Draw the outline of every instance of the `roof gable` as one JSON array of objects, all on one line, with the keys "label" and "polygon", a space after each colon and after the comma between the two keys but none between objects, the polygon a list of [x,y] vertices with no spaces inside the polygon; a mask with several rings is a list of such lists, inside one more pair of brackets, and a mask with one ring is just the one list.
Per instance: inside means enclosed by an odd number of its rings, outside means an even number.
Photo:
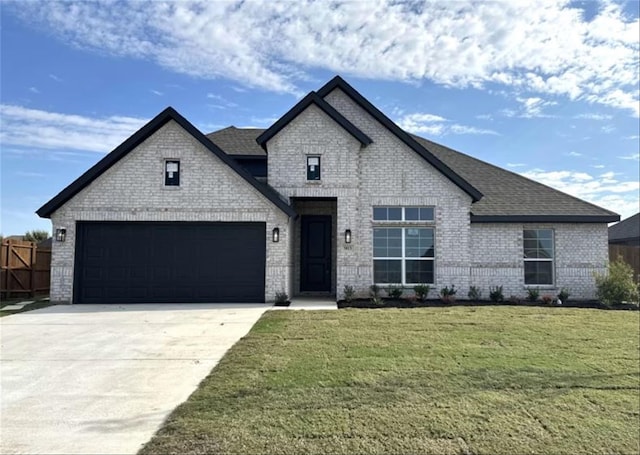
[{"label": "roof gable", "polygon": [[479,190],[472,185],[420,144],[410,135],[398,126],[339,76],[335,76],[334,78],[317,91],[317,95],[323,98],[336,89],[340,89],[357,104],[386,128],[406,145],[417,153],[446,177],[470,196],[474,202],[480,200],[483,195]]},{"label": "roof gable", "polygon": [[257,137],[256,141],[262,148],[266,150],[266,143],[294,119],[312,104],[314,104],[322,110],[327,115],[337,123],[364,146],[371,144],[372,140],[328,103],[320,97],[315,92],[311,92],[306,96],[269,128]]},{"label": "roof gable", "polygon": [[276,191],[255,179],[245,170],[175,110],[171,107],[168,107],[103,158],[53,198],[35,212],[41,217],[47,218],[74,196],[86,187],[103,173],[171,120],[177,123],[207,149],[233,170],[265,197],[289,216],[295,216],[295,212]]},{"label": "roof gable", "polygon": [[609,241],[620,241],[636,239],[640,239],[640,213],[638,213],[609,227],[608,232]]}]

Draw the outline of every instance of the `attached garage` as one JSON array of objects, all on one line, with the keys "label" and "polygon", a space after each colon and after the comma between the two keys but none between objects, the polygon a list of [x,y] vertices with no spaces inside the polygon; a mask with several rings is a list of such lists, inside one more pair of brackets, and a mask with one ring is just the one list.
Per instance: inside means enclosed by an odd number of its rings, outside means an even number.
[{"label": "attached garage", "polygon": [[77,222],[74,276],[74,303],[144,303],[265,302],[266,227],[264,223],[208,222]]}]

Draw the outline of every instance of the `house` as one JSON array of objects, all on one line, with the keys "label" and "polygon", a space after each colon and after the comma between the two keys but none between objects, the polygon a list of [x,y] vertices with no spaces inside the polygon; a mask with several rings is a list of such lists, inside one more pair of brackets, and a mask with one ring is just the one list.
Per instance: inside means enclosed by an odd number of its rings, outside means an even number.
[{"label": "house", "polygon": [[638,213],[609,227],[608,230],[608,234],[609,244],[636,246],[640,246],[640,213]]},{"label": "house", "polygon": [[227,128],[205,136],[175,110],[167,108],[36,212],[51,219],[56,240],[53,244],[51,300],[72,303],[179,302],[270,302],[282,290],[291,295],[328,295],[341,299],[345,285],[353,286],[360,295],[367,295],[370,284],[396,284],[410,289],[416,283],[431,284],[434,289],[453,284],[465,295],[470,285],[480,288],[487,297],[490,287],[503,285],[504,295],[524,295],[529,286],[551,294],[566,286],[575,298],[592,298],[595,291],[593,273],[604,271],[607,258],[607,223],[619,220],[619,215],[402,130],[343,79],[337,76],[315,92],[311,92],[266,130]]}]

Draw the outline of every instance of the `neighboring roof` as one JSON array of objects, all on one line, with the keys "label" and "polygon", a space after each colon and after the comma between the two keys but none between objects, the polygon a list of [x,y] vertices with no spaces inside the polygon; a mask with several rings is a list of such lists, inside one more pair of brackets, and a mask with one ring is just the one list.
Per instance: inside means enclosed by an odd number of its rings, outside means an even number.
[{"label": "neighboring roof", "polygon": [[640,212],[616,224],[609,227],[608,230],[609,241],[624,241],[640,239]]},{"label": "neighboring roof", "polygon": [[607,210],[524,177],[423,138],[413,135],[414,139],[445,163],[484,194],[483,199],[473,204],[471,222],[611,222],[619,220],[619,215]]},{"label": "neighboring roof", "polygon": [[328,103],[320,98],[315,92],[311,92],[306,96],[278,120],[269,128],[262,133],[256,140],[259,145],[266,150],[266,143],[287,125],[295,118],[313,103],[356,139],[364,146],[371,144],[372,140]]},{"label": "neighboring roof", "polygon": [[252,177],[243,167],[238,164],[175,110],[171,107],[168,107],[107,155],[38,210],[35,212],[41,217],[47,218],[66,202],[96,179],[104,172],[134,149],[168,122],[172,120],[177,123],[197,140],[206,148],[232,169],[241,177],[289,216],[295,216],[295,212],[276,191]]},{"label": "neighboring roof", "polygon": [[[619,215],[516,174],[415,135],[411,135],[413,140],[418,143],[484,195],[481,201],[473,203],[471,221],[476,222],[611,222],[619,220]],[[208,135],[218,146],[231,155],[249,155],[261,153],[265,157],[265,153],[254,141],[265,130],[251,129],[227,128]],[[248,148],[244,149],[234,144],[247,144]]]},{"label": "neighboring roof", "polygon": [[322,99],[337,88],[342,91],[392,133],[450,180],[470,196],[474,202],[479,201],[483,196],[482,192],[476,188],[452,169],[423,147],[410,135],[398,126],[345,81],[340,76],[336,76],[316,92]]}]

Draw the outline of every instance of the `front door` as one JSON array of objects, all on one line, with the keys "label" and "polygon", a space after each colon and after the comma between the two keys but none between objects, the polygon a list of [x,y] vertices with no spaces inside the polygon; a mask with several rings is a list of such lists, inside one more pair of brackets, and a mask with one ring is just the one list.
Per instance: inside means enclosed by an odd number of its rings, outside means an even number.
[{"label": "front door", "polygon": [[302,292],[306,291],[327,292],[331,292],[331,227],[332,223],[331,216],[319,215],[313,215],[303,216],[301,218],[301,274],[300,289]]}]

